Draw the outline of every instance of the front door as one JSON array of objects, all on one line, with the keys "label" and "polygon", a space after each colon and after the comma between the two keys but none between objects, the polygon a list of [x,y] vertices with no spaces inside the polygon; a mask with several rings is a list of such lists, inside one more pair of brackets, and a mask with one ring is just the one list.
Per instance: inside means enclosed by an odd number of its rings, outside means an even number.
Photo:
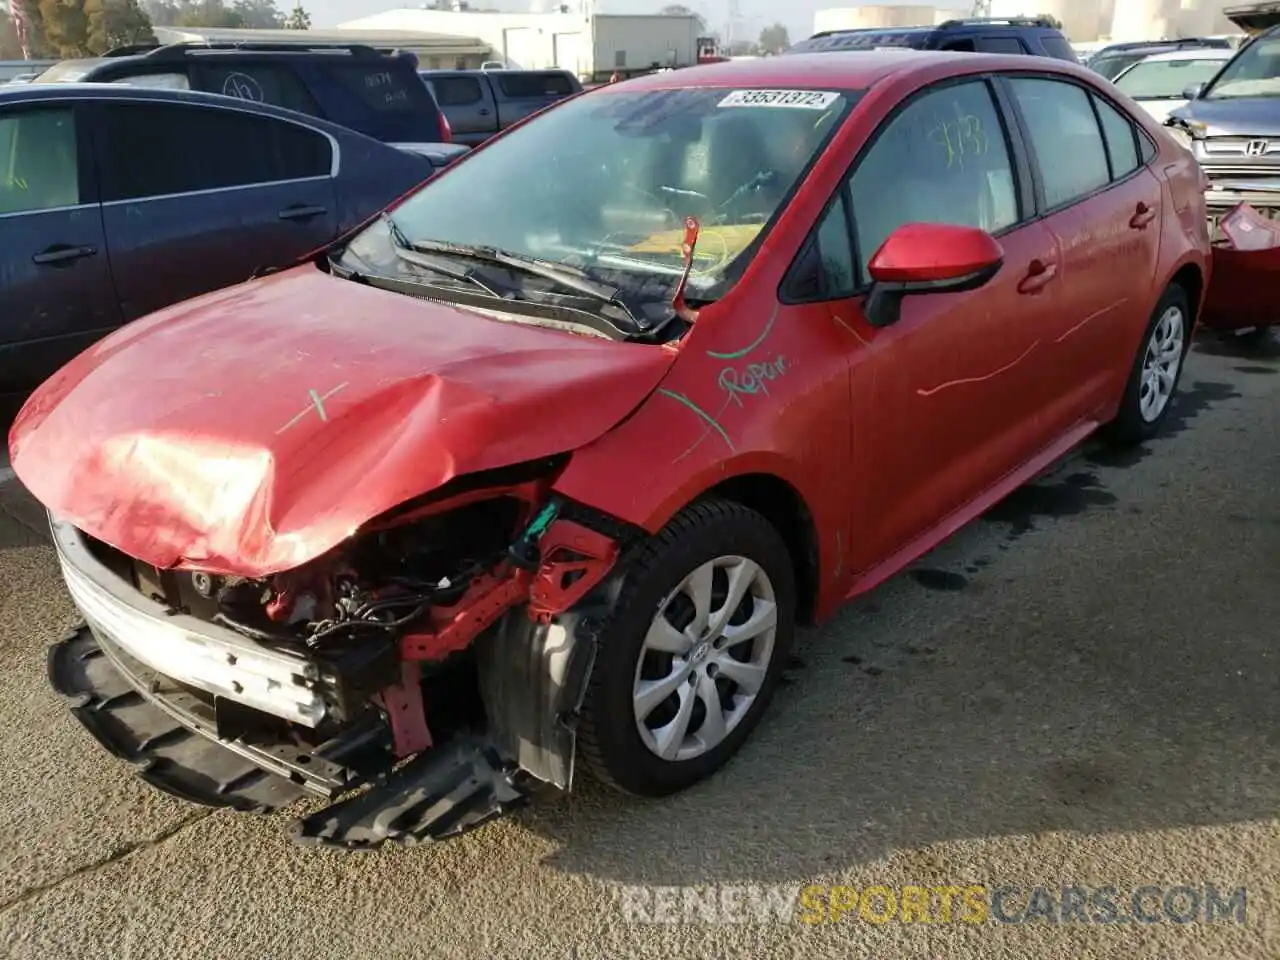
[{"label": "front door", "polygon": [[100,210],[80,107],[62,102],[58,105],[15,108],[0,112],[0,270],[3,277],[4,309],[0,324],[0,394],[27,392],[120,322],[107,253]]},{"label": "front door", "polygon": [[994,235],[1004,250],[1003,268],[986,286],[971,292],[907,297],[898,323],[879,329],[869,327],[858,309],[855,319],[869,346],[854,357],[854,422],[864,435],[859,447],[867,470],[866,519],[859,539],[868,552],[854,563],[877,564],[916,543],[1039,451],[1046,443],[1042,412],[1054,397],[1046,379],[1052,326],[1061,289],[1056,237],[1034,214],[1034,207],[988,81],[976,78],[929,87],[888,120],[851,174],[849,188],[859,281],[865,288],[869,260],[892,231],[908,222],[933,222],[981,227]]},{"label": "front door", "polygon": [[[337,231],[336,198],[331,174],[333,155],[329,138],[305,125],[232,108],[141,102],[103,102],[94,137],[102,175],[103,217],[122,313],[127,321],[179,301],[246,280],[266,268],[284,266],[329,241]],[[164,129],[164,138],[150,135]]]}]

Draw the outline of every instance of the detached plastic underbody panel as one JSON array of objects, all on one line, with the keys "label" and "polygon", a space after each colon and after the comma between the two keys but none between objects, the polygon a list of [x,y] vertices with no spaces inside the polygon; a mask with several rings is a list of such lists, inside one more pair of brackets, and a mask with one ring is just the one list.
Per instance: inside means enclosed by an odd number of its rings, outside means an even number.
[{"label": "detached plastic underbody panel", "polygon": [[330,742],[306,750],[286,743],[257,742],[246,736],[219,735],[218,722],[206,701],[170,682],[81,625],[51,648],[48,662],[50,682],[69,702],[73,713],[107,750],[134,765],[139,776],[148,784],[192,803],[266,814],[309,796],[337,801],[292,823],[289,833],[299,842],[355,849],[374,847],[385,841],[407,844],[456,837],[523,804],[532,791],[521,787],[518,767],[502,757],[485,736],[464,734],[436,746],[395,768],[384,723],[355,724]]}]

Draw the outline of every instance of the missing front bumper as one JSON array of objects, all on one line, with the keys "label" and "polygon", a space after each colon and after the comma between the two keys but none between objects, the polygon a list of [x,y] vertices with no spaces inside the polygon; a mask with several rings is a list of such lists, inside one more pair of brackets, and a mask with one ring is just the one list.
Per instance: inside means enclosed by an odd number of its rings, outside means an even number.
[{"label": "missing front bumper", "polygon": [[268,814],[309,795],[337,801],[291,824],[290,835],[299,842],[355,849],[367,849],[388,841],[408,844],[457,837],[523,804],[531,791],[531,782],[520,782],[516,765],[504,762],[488,739],[465,735],[422,754],[393,772],[384,727],[372,725],[352,728],[340,738],[305,752],[290,744],[220,739],[204,701],[181,689],[82,625],[51,648],[48,659],[50,683],[68,700],[73,714],[108,751],[132,764],[138,776],[152,786],[190,803]]}]

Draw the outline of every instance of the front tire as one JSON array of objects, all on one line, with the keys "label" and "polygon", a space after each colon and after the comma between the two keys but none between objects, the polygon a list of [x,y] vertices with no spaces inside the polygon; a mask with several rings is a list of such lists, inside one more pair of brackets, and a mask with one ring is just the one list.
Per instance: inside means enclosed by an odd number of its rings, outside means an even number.
[{"label": "front tire", "polygon": [[795,580],[791,557],[779,532],[762,515],[731,501],[707,500],[685,509],[645,546],[628,569],[619,594],[600,630],[600,646],[583,706],[578,742],[580,754],[596,778],[617,790],[643,796],[665,796],[682,790],[715,773],[735,754],[765,712],[786,663],[794,632]]},{"label": "front tire", "polygon": [[1156,435],[1172,407],[1189,345],[1192,321],[1189,298],[1181,286],[1173,284],[1164,293],[1153,312],[1132,367],[1117,416],[1106,428],[1105,436],[1115,444],[1131,446],[1147,441]]}]

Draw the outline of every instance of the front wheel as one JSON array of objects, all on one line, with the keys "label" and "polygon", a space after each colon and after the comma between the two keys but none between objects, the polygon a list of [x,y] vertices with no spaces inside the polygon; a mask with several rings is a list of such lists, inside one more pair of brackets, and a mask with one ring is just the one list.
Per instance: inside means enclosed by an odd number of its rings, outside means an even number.
[{"label": "front wheel", "polygon": [[781,535],[765,518],[735,502],[709,500],[688,507],[647,544],[625,575],[623,586],[600,632],[600,646],[585,699],[579,734],[579,752],[596,778],[617,789],[638,795],[663,796],[684,789],[717,771],[736,752],[764,713],[786,662],[794,628],[795,584],[791,559]]},{"label": "front wheel", "polygon": [[1153,438],[1170,411],[1180,378],[1189,342],[1191,316],[1188,296],[1181,286],[1174,284],[1167,289],[1154,310],[1129,376],[1117,416],[1107,427],[1106,436],[1116,443],[1130,445]]}]

